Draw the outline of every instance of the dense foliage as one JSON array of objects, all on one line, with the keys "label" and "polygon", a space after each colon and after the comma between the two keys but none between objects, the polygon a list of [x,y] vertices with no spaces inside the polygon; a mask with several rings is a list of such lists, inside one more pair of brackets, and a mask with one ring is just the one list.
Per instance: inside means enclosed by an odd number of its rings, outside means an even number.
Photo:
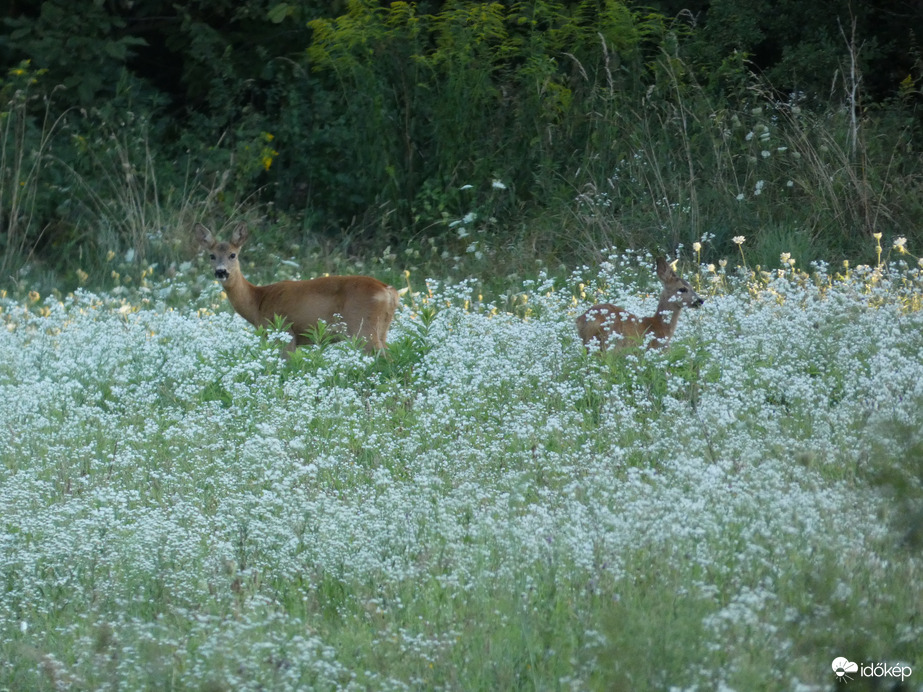
[{"label": "dense foliage", "polygon": [[277,242],[332,243],[343,249],[412,245],[428,238],[454,239],[454,250],[582,259],[609,245],[671,247],[708,236],[711,255],[726,254],[729,237],[745,232],[764,261],[785,248],[829,259],[861,250],[873,231],[915,237],[921,212],[919,42],[910,27],[923,24],[919,3],[780,2],[773,12],[751,1],[629,3],[612,0],[510,2],[204,2],[85,3],[78,12],[65,0],[12,3],[3,18],[0,57],[6,67],[0,79],[0,270],[11,279],[34,258],[75,280],[77,269],[96,275],[93,259],[114,250],[167,263],[187,253],[185,234],[193,219],[221,222],[236,214],[272,221]]}]

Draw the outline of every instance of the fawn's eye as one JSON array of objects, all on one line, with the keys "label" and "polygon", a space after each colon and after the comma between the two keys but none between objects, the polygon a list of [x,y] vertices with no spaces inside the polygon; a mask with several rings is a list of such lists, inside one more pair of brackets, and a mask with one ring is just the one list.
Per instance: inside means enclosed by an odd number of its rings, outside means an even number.
[{"label": "fawn's eye", "polygon": [[678,289],[679,294],[680,293],[687,293],[688,291],[688,289],[684,287],[682,287]]},{"label": "fawn's eye", "polygon": [[213,254],[211,254],[210,257],[210,259],[214,261],[216,258],[217,257]]},{"label": "fawn's eye", "polygon": [[229,258],[233,260],[234,259],[237,257],[236,253],[230,253]]}]

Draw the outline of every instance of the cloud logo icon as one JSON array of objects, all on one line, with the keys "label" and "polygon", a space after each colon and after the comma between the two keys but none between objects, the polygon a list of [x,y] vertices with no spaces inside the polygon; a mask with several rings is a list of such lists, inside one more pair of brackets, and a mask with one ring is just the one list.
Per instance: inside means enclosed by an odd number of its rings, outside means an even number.
[{"label": "cloud logo icon", "polygon": [[857,663],[850,661],[844,657],[837,657],[832,662],[832,669],[839,680],[848,680],[850,679],[847,673],[857,673],[859,668]]}]

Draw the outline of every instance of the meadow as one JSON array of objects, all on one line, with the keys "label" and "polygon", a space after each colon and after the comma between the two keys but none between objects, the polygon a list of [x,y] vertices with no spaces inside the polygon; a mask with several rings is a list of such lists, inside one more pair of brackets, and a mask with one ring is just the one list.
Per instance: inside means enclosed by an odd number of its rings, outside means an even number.
[{"label": "meadow", "polygon": [[560,689],[565,690],[828,690],[836,683],[832,659],[909,666],[911,690],[923,675],[923,269],[900,243],[885,261],[863,266],[800,266],[786,255],[774,269],[707,265],[689,256],[680,267],[707,303],[682,315],[674,342],[667,350],[585,353],[573,326],[575,316],[602,297],[648,315],[659,291],[647,257],[620,253],[592,268],[520,281],[504,301],[483,297],[472,282],[419,281],[412,275],[391,332],[390,360],[369,356],[349,342],[323,343],[282,360],[279,333],[259,334],[231,312],[216,283],[198,266],[108,292],[0,297],[0,690]]}]

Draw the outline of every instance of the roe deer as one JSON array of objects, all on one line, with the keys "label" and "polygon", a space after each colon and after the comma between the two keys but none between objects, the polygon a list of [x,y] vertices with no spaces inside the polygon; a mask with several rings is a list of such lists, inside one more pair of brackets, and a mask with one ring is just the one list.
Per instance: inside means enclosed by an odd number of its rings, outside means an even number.
[{"label": "roe deer", "polygon": [[615,305],[609,303],[594,305],[576,320],[578,334],[586,346],[593,340],[598,341],[600,352],[607,348],[610,337],[616,337],[619,347],[642,344],[646,337],[651,337],[647,348],[654,348],[666,345],[674,334],[680,313],[684,306],[698,308],[705,302],[692,288],[688,282],[679,277],[664,257],[656,259],[656,273],[663,286],[656,312],[653,316],[640,318]]},{"label": "roe deer", "polygon": [[270,326],[277,315],[285,320],[293,337],[286,350],[290,354],[297,346],[311,342],[305,335],[322,320],[331,326],[344,325],[347,336],[364,338],[366,351],[381,351],[386,345],[387,333],[400,300],[396,289],[374,278],[365,276],[329,276],[309,280],[283,281],[262,286],[253,285],[242,276],[238,254],[250,234],[243,223],[237,227],[228,242],[217,242],[205,225],[197,224],[194,232],[200,245],[209,253],[215,276],[222,284],[230,302],[236,312],[254,326]]}]

